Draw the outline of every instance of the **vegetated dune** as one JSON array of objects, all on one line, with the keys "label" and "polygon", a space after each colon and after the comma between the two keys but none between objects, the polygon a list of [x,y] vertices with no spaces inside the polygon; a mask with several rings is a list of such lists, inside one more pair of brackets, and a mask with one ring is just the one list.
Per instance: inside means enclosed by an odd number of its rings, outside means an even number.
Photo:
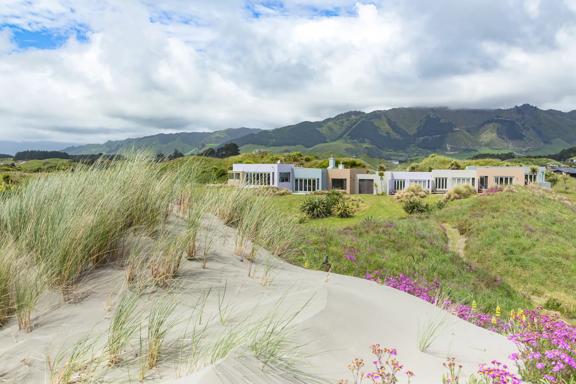
[{"label": "vegetated dune", "polygon": [[[228,383],[334,383],[349,376],[347,365],[354,358],[368,358],[370,345],[375,343],[398,349],[398,360],[415,374],[414,383],[439,382],[443,372],[442,363],[451,356],[463,365],[465,374],[475,373],[479,364],[496,359],[504,362],[516,348],[506,338],[463,321],[422,300],[399,291],[361,279],[302,269],[281,261],[260,248],[253,264],[234,255],[235,231],[210,215],[203,222],[199,237],[199,247],[206,246],[209,236],[213,241],[205,270],[200,261],[182,261],[178,275],[169,289],[144,290],[131,314],[141,326],[132,334],[119,363],[109,365],[106,356],[106,341],[115,311],[125,290],[125,271],[119,265],[102,267],[89,275],[78,287],[75,304],[63,304],[59,295],[51,293],[44,294],[33,315],[34,330],[29,333],[20,332],[14,320],[0,330],[0,383],[63,383],[84,380],[88,382],[140,382],[223,384]],[[144,352],[150,311],[162,304],[174,303],[164,325],[167,331],[156,368],[147,369]],[[418,342],[431,328],[436,328],[429,347],[422,353]],[[176,217],[169,221],[168,229],[172,232],[183,232],[186,224]],[[139,249],[147,253],[151,246],[143,239]]]}]

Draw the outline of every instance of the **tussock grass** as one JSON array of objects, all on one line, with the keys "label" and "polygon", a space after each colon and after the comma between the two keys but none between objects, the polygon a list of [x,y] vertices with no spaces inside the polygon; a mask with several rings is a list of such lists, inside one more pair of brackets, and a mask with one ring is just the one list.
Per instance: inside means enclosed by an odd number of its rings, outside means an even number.
[{"label": "tussock grass", "polygon": [[187,196],[186,206],[187,214],[186,218],[187,224],[187,238],[186,257],[189,261],[195,259],[197,255],[197,239],[203,218],[208,208],[209,198],[205,189],[196,188],[195,190],[189,192]]},{"label": "tussock grass", "polygon": [[98,369],[99,363],[94,355],[95,340],[87,337],[74,344],[70,350],[60,350],[53,358],[49,356],[47,362],[51,384],[70,384],[82,382],[90,382],[94,379],[95,371]]},{"label": "tussock grass", "polygon": [[138,296],[126,292],[121,298],[116,308],[110,324],[108,332],[106,350],[108,357],[108,363],[111,367],[117,364],[121,361],[121,355],[128,344],[131,338],[138,329],[140,324],[138,318],[138,313],[136,313],[136,308],[138,301]]},{"label": "tussock grass", "polygon": [[296,216],[288,215],[283,215],[278,212],[273,201],[274,197],[272,193],[264,189],[242,188],[231,188],[223,187],[211,192],[212,197],[211,211],[226,224],[233,226],[237,229],[237,236],[235,242],[235,253],[242,259],[250,255],[252,245],[257,244],[269,250],[277,256],[285,256],[295,249],[298,237]]},{"label": "tussock grass", "polygon": [[154,284],[159,287],[167,287],[176,276],[180,267],[183,255],[186,247],[187,235],[174,234],[167,232],[162,232],[160,236],[157,240],[153,248],[150,263],[150,271]]},{"label": "tussock grass", "polygon": [[28,257],[19,257],[12,243],[8,243],[0,249],[0,325],[2,324],[2,320],[6,321],[9,315],[15,314],[20,330],[27,332],[32,332],[32,327],[31,314],[36,305],[43,290],[45,281],[44,276],[40,269],[31,263]]},{"label": "tussock grass", "polygon": [[[61,289],[67,302],[72,296],[74,286],[86,272],[102,264],[123,256],[122,239],[135,228],[150,234],[165,222],[168,216],[174,209],[174,202],[180,199],[185,188],[189,186],[197,170],[192,167],[165,171],[146,154],[136,153],[114,163],[98,162],[92,166],[80,166],[71,171],[33,178],[25,185],[0,199],[0,238],[11,240],[17,260],[29,255],[32,265],[44,275],[47,286]],[[11,310],[7,302],[8,280],[3,278],[0,282],[0,322],[4,321]],[[25,293],[22,288],[28,286],[24,280],[28,276],[19,276],[17,298],[33,304],[36,293],[32,288]],[[170,276],[176,271],[179,264],[173,256],[161,271]],[[0,264],[0,274],[5,274],[8,267]],[[19,307],[25,316],[27,309]]]},{"label": "tussock grass", "polygon": [[156,367],[160,358],[161,351],[168,332],[171,326],[171,316],[176,307],[175,303],[168,300],[160,301],[154,306],[149,314],[148,321],[146,345],[146,368],[149,369]]},{"label": "tussock grass", "polygon": [[431,346],[445,327],[448,320],[445,314],[441,317],[431,319],[425,322],[425,324],[419,326],[417,336],[417,344],[419,352],[427,352]]},{"label": "tussock grass", "polygon": [[4,325],[8,321],[14,310],[11,299],[10,294],[11,265],[8,253],[8,247],[0,245],[0,326]]}]

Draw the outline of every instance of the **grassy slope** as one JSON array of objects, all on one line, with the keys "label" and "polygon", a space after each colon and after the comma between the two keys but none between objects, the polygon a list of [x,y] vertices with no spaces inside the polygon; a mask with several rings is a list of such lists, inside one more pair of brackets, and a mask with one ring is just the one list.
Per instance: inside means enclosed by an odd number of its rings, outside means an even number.
[{"label": "grassy slope", "polygon": [[[325,256],[328,255],[333,272],[363,277],[368,273],[379,270],[388,275],[396,275],[401,273],[431,281],[437,280],[459,300],[470,303],[475,299],[486,309],[500,305],[506,308],[526,307],[529,303],[527,299],[504,283],[498,283],[496,277],[488,271],[481,268],[474,269],[448,248],[448,240],[438,220],[434,216],[428,217],[423,216],[407,217],[400,204],[388,196],[357,196],[353,198],[361,200],[361,209],[354,218],[342,219],[333,217],[324,219],[306,220],[301,225],[302,249],[289,260],[306,268],[320,269]],[[299,207],[305,196],[289,195],[274,197],[274,203],[282,214],[299,215]],[[348,250],[353,250],[358,260],[355,264],[346,259],[345,255]],[[429,201],[437,200],[440,196],[430,196]]]},{"label": "grassy slope", "polygon": [[[316,220],[308,220],[301,224],[303,243],[302,251],[291,260],[297,264],[316,269],[320,269],[327,254],[334,272],[363,277],[367,271],[382,270],[388,274],[402,273],[431,280],[438,279],[459,299],[470,303],[474,298],[481,307],[493,309],[498,304],[506,310],[534,305],[546,305],[552,309],[555,301],[561,304],[560,310],[568,317],[576,317],[576,299],[572,292],[576,292],[576,239],[573,235],[576,221],[576,207],[566,203],[567,198],[576,198],[576,180],[569,179],[567,191],[562,188],[564,195],[526,189],[452,202],[441,211],[435,211],[427,216],[406,217],[399,204],[388,196],[357,196],[362,202],[363,209],[352,219],[331,218]],[[448,248],[448,240],[440,225],[448,222],[467,238],[464,261]],[[297,215],[304,196],[290,195],[275,198],[275,203],[281,212]],[[359,262],[353,264],[344,257],[347,249],[354,249]]]},{"label": "grassy slope", "polygon": [[571,317],[576,316],[576,240],[574,233],[574,224],[576,220],[576,208],[553,198],[549,193],[535,193],[521,188],[518,192],[500,193],[493,196],[482,196],[452,203],[443,210],[433,214],[438,221],[447,222],[455,226],[467,237],[466,258],[473,266],[487,271],[496,278],[495,284],[507,284],[513,287],[516,292],[522,292],[529,296],[534,304],[541,305],[557,300],[562,306],[562,312]]},{"label": "grassy slope", "polygon": [[476,160],[456,159],[440,155],[433,154],[416,162],[404,165],[405,170],[411,168],[415,171],[427,171],[430,169],[449,169],[450,164],[454,161],[457,161],[462,167],[471,166],[516,166],[523,165],[528,166],[533,165],[540,166],[544,166],[551,163],[558,164],[556,161],[544,158],[520,158],[503,161],[496,159],[480,159]]},{"label": "grassy slope", "polygon": [[[358,224],[342,228],[319,228],[307,230],[301,253],[295,256],[291,261],[309,268],[320,269],[325,256],[328,255],[333,272],[363,277],[368,273],[381,270],[385,275],[405,274],[430,281],[439,281],[452,297],[464,302],[470,303],[474,300],[478,301],[484,309],[493,309],[498,304],[506,308],[525,307],[528,301],[505,284],[495,285],[493,276],[481,269],[473,269],[457,255],[448,249],[448,240],[440,224],[434,220],[420,217],[410,217],[401,219],[385,220],[366,220]],[[351,262],[344,256],[348,253],[355,253],[358,262]]]}]

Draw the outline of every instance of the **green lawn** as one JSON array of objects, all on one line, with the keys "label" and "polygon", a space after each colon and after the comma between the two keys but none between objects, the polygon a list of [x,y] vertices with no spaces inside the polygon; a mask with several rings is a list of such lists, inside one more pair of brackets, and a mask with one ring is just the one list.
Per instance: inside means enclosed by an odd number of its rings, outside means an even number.
[{"label": "green lawn", "polygon": [[[384,219],[395,219],[402,218],[407,216],[403,210],[401,205],[394,200],[392,196],[366,195],[353,195],[353,198],[360,200],[360,211],[356,213],[354,217],[348,218],[344,218],[332,217],[320,219],[306,219],[303,223],[306,227],[321,228],[341,228],[358,224],[367,218]],[[284,196],[275,196],[274,200],[280,211],[290,213],[298,216],[302,216],[299,208],[307,195],[286,195]]]}]

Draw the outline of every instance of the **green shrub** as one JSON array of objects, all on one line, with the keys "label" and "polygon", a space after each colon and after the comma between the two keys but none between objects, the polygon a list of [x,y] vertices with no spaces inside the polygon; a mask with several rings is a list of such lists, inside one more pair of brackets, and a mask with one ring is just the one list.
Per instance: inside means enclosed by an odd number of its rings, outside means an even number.
[{"label": "green shrub", "polygon": [[453,188],[445,194],[444,199],[446,201],[458,200],[468,198],[476,193],[475,189],[469,184],[462,184],[464,185],[459,185]]},{"label": "green shrub", "polygon": [[323,218],[331,216],[332,212],[332,207],[327,203],[327,199],[324,197],[310,196],[305,199],[300,208],[303,213],[310,218]]},{"label": "green shrub", "polygon": [[417,184],[411,184],[405,189],[395,194],[395,199],[401,202],[405,202],[414,198],[418,198],[422,199],[426,197],[429,193],[429,192],[423,189],[421,185]]},{"label": "green shrub", "polygon": [[343,218],[348,218],[353,216],[354,214],[354,209],[350,203],[345,199],[341,199],[334,205],[333,209],[333,213],[338,217]]},{"label": "green shrub", "polygon": [[352,217],[357,209],[355,202],[349,198],[344,196],[341,192],[335,191],[330,191],[330,192],[307,197],[300,207],[300,210],[309,218],[315,219],[329,217],[333,215],[342,218],[347,218]]},{"label": "green shrub", "polygon": [[546,171],[545,177],[546,181],[551,183],[552,186],[554,186],[558,183],[559,179],[559,177],[556,173],[548,171],[547,173]]},{"label": "green shrub", "polygon": [[446,200],[438,200],[436,203],[436,209],[440,210],[446,207]]},{"label": "green shrub", "polygon": [[429,205],[422,199],[417,197],[413,197],[403,202],[403,209],[409,214],[416,214],[425,213],[429,211],[430,209]]},{"label": "green shrub", "polygon": [[560,311],[562,308],[562,303],[558,300],[556,298],[550,297],[552,298],[548,298],[544,305],[544,308],[549,310],[556,311]]}]

